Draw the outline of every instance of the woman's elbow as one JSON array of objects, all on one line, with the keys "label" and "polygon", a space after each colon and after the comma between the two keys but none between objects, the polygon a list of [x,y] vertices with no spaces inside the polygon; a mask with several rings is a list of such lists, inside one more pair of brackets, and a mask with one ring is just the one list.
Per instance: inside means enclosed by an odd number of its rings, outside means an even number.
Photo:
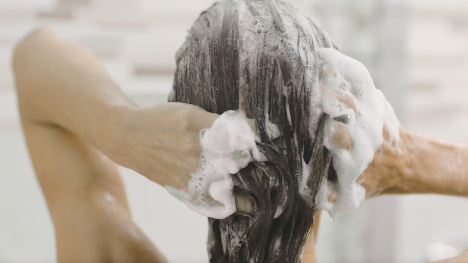
[{"label": "woman's elbow", "polygon": [[27,62],[29,58],[33,55],[39,51],[41,44],[48,42],[54,35],[52,31],[46,27],[37,27],[30,32],[16,44],[13,51],[13,55],[11,63],[12,68],[16,77],[28,63]]}]

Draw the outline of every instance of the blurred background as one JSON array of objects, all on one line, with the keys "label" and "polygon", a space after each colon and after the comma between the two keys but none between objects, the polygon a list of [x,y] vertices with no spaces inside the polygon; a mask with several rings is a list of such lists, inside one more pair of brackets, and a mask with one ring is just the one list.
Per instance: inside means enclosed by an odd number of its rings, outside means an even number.
[{"label": "blurred background", "polygon": [[[14,44],[30,30],[39,25],[49,26],[61,37],[78,43],[92,50],[104,63],[110,74],[133,99],[142,105],[152,105],[164,102],[170,89],[175,65],[174,55],[195,18],[214,1],[210,0],[0,0],[0,262],[56,262],[53,229],[49,214],[31,165],[19,124],[10,61]],[[440,140],[462,143],[468,143],[468,0],[291,0],[322,28],[328,32],[342,52],[363,62],[369,69],[377,87],[383,91],[394,107],[403,125],[412,130]],[[339,214],[333,222],[323,213],[317,248],[319,262],[419,263],[456,255],[468,247],[468,199],[430,195],[388,196],[366,201],[356,212]],[[165,190],[132,171],[122,168],[131,207],[136,222],[172,262],[185,263],[207,262],[206,242],[207,220],[193,212],[167,194]]]}]

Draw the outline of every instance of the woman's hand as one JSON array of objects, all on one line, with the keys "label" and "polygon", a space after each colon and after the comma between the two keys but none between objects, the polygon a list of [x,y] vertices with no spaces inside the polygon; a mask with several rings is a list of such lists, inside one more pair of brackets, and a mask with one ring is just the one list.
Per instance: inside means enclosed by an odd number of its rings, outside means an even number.
[{"label": "woman's hand", "polygon": [[384,142],[381,148],[375,152],[374,159],[368,166],[361,176],[362,184],[366,190],[366,197],[370,197],[377,196],[381,194],[411,194],[424,193],[460,196],[468,197],[468,179],[465,174],[468,169],[468,147],[461,145],[445,143],[422,136],[408,131],[401,127],[399,131],[400,137],[399,147],[402,153],[400,153],[388,144],[386,132],[384,129]]},{"label": "woman's hand", "polygon": [[191,178],[190,174],[198,170],[200,154],[202,150],[200,144],[200,129],[209,128],[219,115],[207,112],[197,106],[179,103],[166,103],[147,108],[138,108],[131,111],[127,118],[127,124],[122,133],[122,140],[114,142],[119,145],[115,156],[110,150],[111,158],[121,164],[135,170],[144,175],[149,179],[163,186],[169,186],[179,189],[187,190],[188,182]]},{"label": "woman's hand", "polygon": [[362,185],[366,190],[366,198],[377,196],[383,194],[391,194],[400,193],[404,187],[403,178],[406,162],[405,160],[406,156],[406,132],[404,128],[400,126],[400,142],[399,144],[400,152],[389,144],[388,140],[389,136],[385,126],[383,130],[384,141],[380,149],[375,152],[374,158],[357,181],[362,180]]}]

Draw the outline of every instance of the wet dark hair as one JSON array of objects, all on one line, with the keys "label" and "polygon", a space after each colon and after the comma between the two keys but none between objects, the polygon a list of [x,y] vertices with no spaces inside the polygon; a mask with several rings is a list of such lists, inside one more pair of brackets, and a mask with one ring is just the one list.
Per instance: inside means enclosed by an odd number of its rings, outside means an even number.
[{"label": "wet dark hair", "polygon": [[[253,205],[253,213],[239,211],[224,220],[209,219],[208,250],[211,262],[299,262],[302,249],[309,236],[316,210],[314,200],[321,180],[326,180],[329,170],[331,157],[323,144],[323,127],[328,116],[321,112],[317,97],[320,62],[315,51],[318,47],[335,47],[329,37],[312,22],[289,4],[281,1],[269,0],[258,1],[253,0],[216,2],[212,7],[202,13],[192,27],[184,44],[176,55],[177,65],[173,90],[168,100],[197,105],[210,112],[221,114],[225,111],[243,109],[249,117],[255,119],[260,133],[259,148],[269,160],[261,163],[253,162],[232,176],[235,194],[248,197]],[[269,136],[268,122],[277,124],[282,136],[274,139]]]}]

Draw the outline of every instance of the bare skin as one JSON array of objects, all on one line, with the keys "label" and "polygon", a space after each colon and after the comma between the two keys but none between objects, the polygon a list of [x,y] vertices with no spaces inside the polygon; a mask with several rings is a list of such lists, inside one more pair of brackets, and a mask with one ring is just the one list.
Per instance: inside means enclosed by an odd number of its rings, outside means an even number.
[{"label": "bare skin", "polygon": [[[358,179],[366,190],[366,197],[368,198],[384,194],[404,194],[427,193],[460,196],[468,197],[468,165],[466,161],[468,157],[468,147],[448,144],[429,139],[400,127],[399,132],[400,138],[399,151],[389,143],[389,134],[387,127],[383,127],[383,133],[384,141],[380,149],[375,152],[374,158],[367,168]],[[355,63],[357,67],[364,67],[358,62],[336,63],[340,60],[335,61],[324,58],[325,62],[322,68],[321,81],[321,91],[323,96],[342,104],[346,108],[358,113],[359,109],[354,97],[340,89],[331,89],[324,84],[332,83],[337,74],[371,80],[366,69],[360,73],[366,75],[355,75],[358,71],[354,71],[354,66],[350,68],[349,63]],[[337,122],[332,137],[334,146],[349,151],[354,145],[345,123]],[[303,256],[304,262],[316,262],[315,246],[319,222],[315,222],[313,227],[314,237],[310,239],[305,248]],[[331,188],[328,202],[335,202],[336,196],[335,189]],[[468,260],[468,255],[466,253],[460,256]],[[332,69],[327,63],[333,63]],[[364,81],[359,83],[367,83]]]},{"label": "bare skin", "polygon": [[368,197],[376,196],[382,194],[438,194],[464,197],[468,197],[468,177],[467,173],[468,169],[468,147],[462,145],[450,144],[431,139],[406,130],[400,127],[400,142],[399,146],[403,153],[400,154],[385,141],[382,146],[381,150],[375,151],[375,157],[361,177],[364,180],[363,185],[368,193]]},{"label": "bare skin", "polygon": [[160,185],[167,185],[182,189],[186,188],[191,173],[197,169],[201,149],[198,142],[199,130],[210,126],[217,116],[192,105],[169,103],[150,108],[141,108],[128,98],[108,75],[102,65],[92,53],[78,46],[62,41],[47,29],[37,29],[18,44],[14,54],[13,67],[15,73],[20,113],[24,132],[33,164],[51,213],[56,231],[58,262],[167,262],[164,257],[138,228],[132,220],[128,207],[124,188],[117,167],[112,161],[135,170]]},{"label": "bare skin", "polygon": [[[468,146],[449,144],[431,139],[411,132],[400,127],[400,141],[399,146],[403,153],[399,153],[387,142],[388,134],[384,128],[383,132],[385,140],[381,148],[375,152],[374,158],[359,179],[364,179],[362,184],[366,190],[366,198],[387,194],[437,194],[468,197],[468,159]],[[318,223],[313,225],[314,237],[310,238],[304,251],[303,262],[314,263],[316,259],[315,246],[317,239]],[[457,258],[437,261],[439,263],[468,262],[468,250]]]},{"label": "bare skin", "polygon": [[[79,46],[62,41],[47,29],[39,29],[34,31],[18,44],[14,54],[13,62],[20,113],[24,132],[33,164],[51,213],[56,233],[58,262],[168,262],[132,220],[121,178],[114,162],[138,172],[159,185],[186,189],[190,174],[197,169],[201,149],[199,143],[199,130],[210,126],[218,116],[192,105],[168,103],[148,108],[141,108],[128,98],[106,72],[103,66],[93,54]],[[369,197],[384,194],[432,193],[461,196],[468,196],[468,177],[465,177],[468,165],[462,161],[468,159],[468,147],[451,145],[429,139],[400,128],[402,154],[397,153],[386,141],[376,153],[373,161],[361,177]],[[313,235],[304,251],[303,262],[315,262],[315,245],[318,223],[317,219]],[[333,139],[345,149],[353,146],[348,133],[341,131]],[[338,94],[337,99],[353,107],[352,101]]]},{"label": "bare skin", "polygon": [[114,161],[139,172],[160,185],[168,185],[178,188],[185,186],[187,179],[198,166],[198,157],[201,150],[198,140],[199,130],[210,126],[218,116],[195,106],[176,103],[169,103],[148,108],[140,108],[129,98],[124,93],[108,75],[102,65],[92,53],[76,45],[62,41],[51,32],[43,28],[33,32],[17,46],[13,63],[20,109],[22,117],[35,122],[45,124],[55,124],[83,138],[87,143],[101,151]]}]

